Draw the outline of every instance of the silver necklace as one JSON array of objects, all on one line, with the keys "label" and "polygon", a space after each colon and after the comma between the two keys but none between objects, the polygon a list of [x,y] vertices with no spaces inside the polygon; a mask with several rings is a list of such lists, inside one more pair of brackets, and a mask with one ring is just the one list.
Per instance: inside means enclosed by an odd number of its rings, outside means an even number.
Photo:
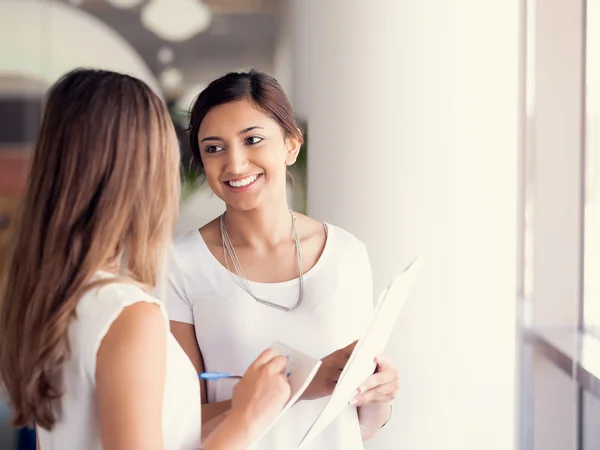
[{"label": "silver necklace", "polygon": [[[298,300],[295,305],[289,308],[260,298],[253,293],[248,280],[245,275],[227,231],[224,220],[225,212],[220,216],[220,225],[222,240],[224,258],[227,269],[238,285],[259,303],[287,312],[293,311],[300,305],[303,299],[304,283],[304,277],[302,269],[302,262],[299,238],[297,230],[296,217],[292,210],[288,206],[292,219],[295,242],[299,280],[299,291]],[[235,273],[230,269],[228,261],[228,255],[231,260],[235,269]]]}]

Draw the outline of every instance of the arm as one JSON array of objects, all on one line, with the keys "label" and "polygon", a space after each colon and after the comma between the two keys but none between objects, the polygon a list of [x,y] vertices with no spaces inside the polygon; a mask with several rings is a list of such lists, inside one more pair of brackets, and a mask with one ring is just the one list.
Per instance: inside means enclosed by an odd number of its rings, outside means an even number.
[{"label": "arm", "polygon": [[274,350],[268,349],[261,354],[250,366],[240,381],[233,389],[232,409],[223,422],[208,438],[204,443],[204,450],[238,450],[247,449],[251,443],[279,412],[290,397],[291,388],[283,371],[287,364],[286,358],[280,355],[278,356]]},{"label": "arm", "polygon": [[[134,448],[149,450],[163,450],[162,421],[162,408],[166,371],[166,346],[167,326],[157,305],[140,302],[126,308],[113,323],[101,343],[96,358],[96,378],[101,440],[104,450],[128,450]],[[252,365],[234,390],[234,396],[237,400],[236,407],[204,444],[204,450],[245,450],[248,445],[281,408],[290,395],[290,387],[282,371],[288,361],[270,350],[263,353]]]},{"label": "arm", "polygon": [[[176,256],[169,266],[166,288],[166,306],[170,320],[170,328],[171,332],[191,361],[198,374],[204,371],[204,361],[197,340],[194,324],[193,303],[189,299],[185,289],[185,283]],[[223,414],[231,409],[231,401],[208,403],[206,381],[199,378],[202,409],[201,413],[203,434],[211,432],[224,418]]]},{"label": "arm", "polygon": [[386,423],[390,418],[390,403],[373,403],[371,404],[365,405],[358,408],[359,421],[361,428],[361,436],[363,441],[373,438]]},{"label": "arm", "polygon": [[[204,372],[204,365],[202,355],[197,342],[194,325],[192,324],[175,321],[170,321],[171,332],[190,359],[195,368],[198,373]],[[214,403],[208,403],[206,381],[200,378],[202,412],[203,433],[209,434],[216,426],[222,422],[226,413],[231,409],[231,400]]]},{"label": "arm", "polygon": [[163,450],[162,421],[162,410],[166,371],[166,325],[164,317],[157,305],[144,302],[139,302],[126,308],[113,323],[101,342],[96,358],[96,378],[101,442],[104,450],[128,450],[134,448],[142,448],[146,450]]},{"label": "arm", "polygon": [[367,440],[375,436],[379,430],[389,422],[392,413],[391,402],[394,399],[399,388],[399,374],[392,361],[384,355],[381,355],[376,358],[377,368],[377,372],[367,379],[359,388],[359,394],[355,396],[351,403],[358,406],[359,422],[361,426],[361,433],[363,440]]},{"label": "arm", "polygon": [[[382,365],[384,371],[371,376],[360,388],[362,395],[356,396],[356,403],[362,439],[367,440],[375,436],[390,417],[390,403],[397,389],[397,371],[391,362],[386,358]],[[360,311],[359,334],[366,329],[373,317],[374,309],[372,269],[368,253],[363,243],[356,258],[355,275],[353,279],[357,282],[356,289],[358,302],[356,310]]]},{"label": "arm", "polygon": [[202,450],[238,450],[246,449],[249,444],[252,440],[253,434],[251,431],[253,423],[241,415],[235,414],[230,414],[223,421],[210,436],[209,438],[203,441]]}]

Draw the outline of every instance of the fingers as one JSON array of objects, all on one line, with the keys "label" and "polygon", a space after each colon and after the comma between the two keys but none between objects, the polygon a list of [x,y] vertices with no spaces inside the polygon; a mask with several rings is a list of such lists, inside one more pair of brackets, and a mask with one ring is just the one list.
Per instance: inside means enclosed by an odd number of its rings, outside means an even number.
[{"label": "fingers", "polygon": [[378,372],[371,376],[366,380],[361,385],[358,389],[358,393],[363,393],[373,389],[380,386],[390,383],[395,383],[399,385],[399,377],[394,370],[388,370],[386,371]]},{"label": "fingers", "polygon": [[397,389],[397,385],[394,381],[377,387],[356,396],[349,403],[354,406],[359,406],[372,403],[383,403],[391,401],[396,397]]},{"label": "fingers", "polygon": [[279,355],[273,358],[268,362],[264,365],[270,374],[275,374],[283,372],[286,367],[288,363],[288,359],[285,356]]},{"label": "fingers", "polygon": [[279,355],[274,349],[270,348],[262,352],[259,356],[250,366],[247,370],[257,370],[262,368],[266,369],[269,374],[273,374],[282,373],[288,364],[288,360],[285,356]]},{"label": "fingers", "polygon": [[278,355],[276,351],[271,348],[267,348],[269,349],[264,350],[251,365],[250,367],[256,368],[261,367],[269,362]]},{"label": "fingers", "polygon": [[391,359],[387,356],[382,354],[383,355],[376,356],[375,361],[378,366],[378,372],[386,371],[387,370],[394,369],[395,371],[395,368]]},{"label": "fingers", "polygon": [[394,366],[392,361],[386,355],[380,355],[374,360],[378,365],[378,370],[366,380],[361,385],[358,389],[356,395],[350,403],[354,405],[358,406],[370,403],[387,402],[394,399],[399,388],[400,384],[400,379],[398,370]]}]

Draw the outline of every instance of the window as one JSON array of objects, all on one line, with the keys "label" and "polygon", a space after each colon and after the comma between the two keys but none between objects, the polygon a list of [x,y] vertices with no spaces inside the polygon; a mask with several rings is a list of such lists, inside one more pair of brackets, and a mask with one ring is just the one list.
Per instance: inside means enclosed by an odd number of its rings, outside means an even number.
[{"label": "window", "polygon": [[521,294],[525,308],[523,312],[522,383],[521,450],[596,450],[600,448],[600,430],[596,425],[600,420],[600,0],[524,0],[525,14],[522,48],[525,53],[524,90],[522,118],[524,127],[521,163]]},{"label": "window", "polygon": [[585,218],[584,241],[584,295],[583,316],[585,329],[600,336],[600,2],[596,0],[587,0],[586,23],[586,52],[585,65],[586,69],[585,84],[585,134],[584,138],[585,154]]}]

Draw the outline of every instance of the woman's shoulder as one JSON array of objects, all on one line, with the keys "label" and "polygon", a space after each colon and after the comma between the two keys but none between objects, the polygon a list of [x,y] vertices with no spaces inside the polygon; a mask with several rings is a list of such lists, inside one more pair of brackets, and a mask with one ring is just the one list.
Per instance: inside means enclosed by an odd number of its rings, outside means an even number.
[{"label": "woman's shoulder", "polygon": [[306,227],[313,232],[327,232],[327,240],[331,239],[331,242],[338,251],[342,251],[345,255],[348,253],[353,254],[348,256],[354,256],[358,253],[363,254],[366,252],[364,243],[359,238],[349,231],[337,225],[327,222],[320,222],[310,217],[304,215],[298,214],[299,219],[303,220]]},{"label": "woman's shoulder", "polygon": [[211,245],[215,239],[220,238],[219,219],[217,218],[199,228],[191,230],[183,234],[176,236],[173,240],[173,247],[176,253],[196,253],[198,249]]},{"label": "woman's shoulder", "polygon": [[173,248],[177,253],[184,252],[192,246],[197,245],[197,241],[202,239],[198,229],[194,229],[189,231],[185,233],[174,237],[173,242]]},{"label": "woman's shoulder", "polygon": [[109,313],[112,311],[118,311],[137,302],[142,301],[149,303],[159,303],[159,301],[147,292],[139,285],[133,281],[100,273],[94,280],[92,286],[84,294],[79,301],[77,312],[84,315],[88,314],[93,316],[98,313],[101,308]]},{"label": "woman's shoulder", "polygon": [[333,234],[338,247],[342,247],[349,252],[356,253],[361,253],[365,251],[365,244],[355,235],[351,232],[339,226],[330,223],[326,223],[328,230]]},{"label": "woman's shoulder", "polygon": [[197,266],[198,262],[202,262],[207,256],[206,249],[207,243],[198,229],[194,229],[173,239],[173,254],[168,257],[174,258],[180,269],[192,266]]},{"label": "woman's shoulder", "polygon": [[76,317],[72,323],[70,332],[73,354],[84,366],[91,378],[95,378],[96,355],[101,343],[116,323],[123,323],[128,327],[135,325],[145,327],[146,332],[152,329],[154,323],[166,330],[168,329],[168,319],[165,308],[160,301],[148,293],[132,280],[103,274],[95,278],[93,283],[87,292],[83,295],[78,304]]},{"label": "woman's shoulder", "polygon": [[77,322],[81,329],[87,334],[94,334],[94,330],[100,333],[116,319],[124,309],[138,303],[159,305],[159,309],[163,309],[162,303],[133,280],[125,277],[121,277],[103,272],[98,272],[90,282],[90,286],[78,301],[76,312]]},{"label": "woman's shoulder", "polygon": [[326,223],[328,229],[333,230],[337,239],[341,241],[346,245],[352,246],[350,247],[354,248],[359,248],[364,246],[364,242],[351,232],[337,225]]},{"label": "woman's shoulder", "polygon": [[208,278],[213,277],[215,270],[215,264],[214,257],[209,249],[210,241],[210,235],[205,234],[206,226],[200,229],[195,229],[173,239],[172,253],[168,255],[168,271],[171,282],[177,282],[184,285],[191,283],[195,285],[199,282],[202,284]]}]

